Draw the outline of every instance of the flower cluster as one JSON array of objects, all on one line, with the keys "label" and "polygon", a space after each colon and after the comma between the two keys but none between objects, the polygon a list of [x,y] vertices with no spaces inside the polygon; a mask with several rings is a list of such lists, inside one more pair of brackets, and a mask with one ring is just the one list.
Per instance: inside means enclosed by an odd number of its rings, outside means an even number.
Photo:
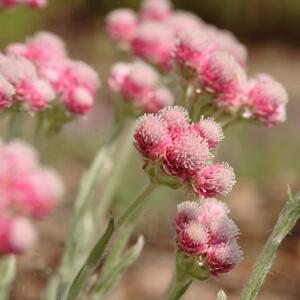
[{"label": "flower cluster", "polygon": [[237,242],[239,231],[235,223],[228,216],[229,210],[225,204],[215,199],[206,199],[199,202],[195,202],[187,201],[179,204],[177,208],[178,212],[175,222],[175,226],[176,230],[178,247],[185,255],[194,257],[198,264],[205,267],[211,274],[215,275],[227,272],[233,268],[242,258],[242,252]]},{"label": "flower cluster", "polygon": [[142,2],[139,14],[129,9],[118,9],[111,12],[107,18],[107,30],[112,39],[130,49],[134,55],[144,59],[158,66],[165,71],[172,69],[172,55],[173,49],[177,42],[178,34],[185,32],[196,31],[200,33],[204,33],[215,41],[215,45],[218,49],[227,51],[237,58],[242,65],[246,65],[247,56],[247,52],[244,46],[238,42],[234,36],[229,31],[220,30],[213,26],[205,23],[197,15],[183,11],[173,9],[170,1],[166,0],[146,0]]},{"label": "flower cluster", "polygon": [[[58,37],[51,33],[45,32],[40,32],[35,35],[27,39],[25,43],[14,43],[9,45],[6,49],[6,55],[0,56],[0,72],[10,85],[8,89],[4,83],[4,88],[0,85],[0,94],[6,101],[8,105],[12,97],[12,103],[22,103],[25,108],[30,111],[37,112],[59,106],[67,113],[74,115],[80,115],[88,113],[93,106],[95,93],[100,83],[97,73],[89,66],[83,62],[70,59],[67,54],[63,41]],[[15,94],[11,97],[11,84],[15,90]],[[0,82],[2,81],[0,76]]]},{"label": "flower cluster", "polygon": [[117,63],[112,67],[110,76],[108,82],[112,90],[121,94],[125,102],[131,103],[133,106],[145,112],[150,112],[148,113],[156,112],[167,105],[171,105],[175,102],[171,92],[168,88],[159,85],[159,75],[155,69],[149,65],[141,61],[137,61],[132,63]]},{"label": "flower cluster", "polygon": [[0,0],[0,7],[10,8],[11,7],[18,5],[23,5],[28,6],[32,8],[44,8],[47,6],[48,2],[48,0]]},{"label": "flower cluster", "polygon": [[168,0],[144,0],[138,14],[128,9],[119,9],[111,12],[107,18],[107,30],[112,39],[122,45],[130,51],[132,55],[148,62],[170,75],[176,70],[182,79],[189,85],[193,87],[193,106],[202,106],[205,98],[208,115],[221,111],[231,118],[257,120],[268,126],[275,125],[284,121],[286,114],[287,95],[281,84],[265,74],[259,74],[253,79],[248,79],[246,72],[247,58],[247,49],[228,31],[219,29],[212,25],[207,24],[194,14],[187,12],[173,9]]},{"label": "flower cluster", "polygon": [[159,180],[161,176],[167,175],[190,188],[200,197],[205,198],[214,197],[218,195],[227,195],[231,190],[235,182],[235,178],[233,170],[227,163],[219,163],[213,164],[211,161],[212,157],[211,150],[215,149],[218,144],[223,138],[222,127],[212,119],[208,118],[202,118],[198,123],[190,123],[188,112],[181,107],[176,106],[172,107],[169,106],[161,110],[156,114],[147,114],[139,118],[134,134],[135,146],[143,156],[147,165],[146,169],[150,170],[152,166],[158,166],[160,173],[157,175],[149,174]]},{"label": "flower cluster", "polygon": [[62,198],[64,190],[63,184],[61,179],[57,172],[52,169],[41,167],[39,163],[36,151],[29,145],[17,139],[6,144],[1,143],[0,148],[0,165],[1,165],[0,178],[0,254],[9,254],[11,253],[20,254],[27,251],[32,245],[37,236],[30,219],[40,219],[51,213],[58,201]]}]

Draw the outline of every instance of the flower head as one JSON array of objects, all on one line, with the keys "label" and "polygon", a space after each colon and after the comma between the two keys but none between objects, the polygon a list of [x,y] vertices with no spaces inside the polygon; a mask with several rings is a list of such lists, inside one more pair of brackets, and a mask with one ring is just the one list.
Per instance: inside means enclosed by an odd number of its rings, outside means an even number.
[{"label": "flower head", "polygon": [[191,176],[201,169],[206,165],[208,161],[211,157],[208,146],[205,140],[200,137],[196,134],[194,132],[190,131],[175,138],[172,144],[168,148],[166,152],[164,164],[164,168],[166,172],[170,174],[178,177],[184,180]]},{"label": "flower head", "polygon": [[34,227],[28,219],[22,217],[10,218],[2,216],[0,218],[0,254],[22,254],[26,252],[32,248],[35,243],[36,239],[36,233]]},{"label": "flower head", "polygon": [[260,120],[267,125],[273,125],[285,121],[286,115],[286,105],[288,101],[287,93],[285,89],[282,84],[276,81],[268,75],[264,74],[260,74],[253,80],[249,82],[248,98],[247,102],[251,112],[253,113],[254,117]]},{"label": "flower head", "polygon": [[212,53],[206,63],[202,67],[200,73],[200,80],[204,90],[211,93],[219,95],[217,104],[224,107],[237,106],[241,105],[241,98],[245,89],[247,81],[245,80],[247,79],[246,74],[237,61],[228,53],[224,51],[217,51]]},{"label": "flower head", "polygon": [[183,11],[177,10],[168,18],[167,23],[175,32],[177,34],[181,32],[185,32],[194,31],[201,29],[203,26],[203,21],[196,15],[190,12]]},{"label": "flower head", "polygon": [[169,18],[172,12],[171,9],[171,4],[169,0],[145,0],[142,2],[141,13],[141,18],[144,20],[158,20],[163,21]]},{"label": "flower head", "polygon": [[193,184],[194,189],[199,196],[205,198],[214,197],[218,195],[227,195],[232,189],[235,183],[235,177],[233,169],[229,165],[225,163],[219,163],[211,165],[204,168],[194,176],[195,181],[194,186]]},{"label": "flower head", "polygon": [[140,58],[144,59],[153,64],[157,65],[167,71],[170,67],[170,56],[174,41],[174,32],[168,27],[159,22],[148,21],[139,25],[131,42],[131,47],[133,54]]},{"label": "flower head", "polygon": [[14,89],[13,85],[8,82],[3,75],[0,74],[0,110],[10,105],[13,97],[15,93],[15,89]]},{"label": "flower head", "polygon": [[206,140],[208,144],[210,149],[215,149],[218,144],[218,143],[222,141],[224,137],[223,131],[221,125],[215,121],[211,118],[200,118],[202,119],[198,122],[192,125],[192,127],[200,136]]},{"label": "flower head", "polygon": [[129,42],[132,38],[134,34],[138,24],[137,17],[133,10],[122,8],[114,10],[107,16],[106,21],[106,25],[107,31],[112,39],[118,42],[124,43],[125,42]]},{"label": "flower head", "polygon": [[160,158],[164,156],[167,147],[170,143],[171,139],[168,133],[166,123],[159,117],[155,115],[145,115],[140,117],[137,124],[134,135],[135,143],[136,148],[143,154],[144,158],[155,160]]},{"label": "flower head", "polygon": [[225,204],[213,199],[197,202],[184,202],[178,206],[178,213],[175,222],[177,237],[178,248],[186,255],[193,257],[197,260],[199,256],[208,271],[215,275],[227,272],[242,259],[242,252],[237,243],[237,239],[239,234],[239,230],[233,221],[228,216],[229,211]]}]

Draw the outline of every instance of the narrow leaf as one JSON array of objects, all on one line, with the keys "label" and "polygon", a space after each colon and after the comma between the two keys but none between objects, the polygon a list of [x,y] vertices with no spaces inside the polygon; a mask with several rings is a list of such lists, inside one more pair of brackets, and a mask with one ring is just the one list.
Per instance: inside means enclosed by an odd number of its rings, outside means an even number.
[{"label": "narrow leaf", "polygon": [[109,223],[105,232],[99,240],[95,246],[90,253],[86,261],[78,273],[73,282],[71,286],[68,294],[66,300],[73,300],[77,299],[77,298],[89,277],[94,271],[100,263],[107,245],[113,233],[114,229],[114,220],[111,216]]},{"label": "narrow leaf", "polygon": [[274,260],[276,256],[277,251],[282,241],[289,233],[292,229],[296,223],[300,216],[300,195],[299,191],[293,198],[288,190],[289,198],[285,206],[282,210],[275,226],[270,236],[260,254],[255,264],[251,273],[250,277],[244,287],[240,295],[240,300],[251,300],[255,299],[266,277],[272,266]]},{"label": "narrow leaf", "polygon": [[93,299],[101,299],[101,296],[105,295],[112,287],[115,283],[116,284],[124,272],[136,261],[140,254],[143,248],[144,244],[144,239],[141,235],[136,243],[136,244],[129,249],[120,260],[118,264],[100,281],[98,283],[95,289],[95,293],[93,297]]}]

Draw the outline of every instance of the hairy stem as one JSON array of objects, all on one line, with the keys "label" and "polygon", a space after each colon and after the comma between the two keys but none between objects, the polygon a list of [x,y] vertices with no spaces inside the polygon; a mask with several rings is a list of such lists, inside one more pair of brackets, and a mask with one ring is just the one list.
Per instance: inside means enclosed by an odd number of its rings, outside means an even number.
[{"label": "hairy stem", "polygon": [[0,300],[4,300],[8,299],[10,292],[12,283],[15,277],[16,267],[16,257],[13,255],[9,256],[8,256],[1,258],[0,263],[0,275],[1,273],[0,282]]},{"label": "hairy stem", "polygon": [[300,216],[300,191],[294,197],[294,198],[289,195],[289,199],[284,207],[281,212],[273,231],[268,239],[261,252],[253,268],[249,279],[244,286],[240,295],[240,300],[250,300],[255,299],[267,275],[270,270],[276,255],[276,253],[282,241],[289,233],[296,223]]}]

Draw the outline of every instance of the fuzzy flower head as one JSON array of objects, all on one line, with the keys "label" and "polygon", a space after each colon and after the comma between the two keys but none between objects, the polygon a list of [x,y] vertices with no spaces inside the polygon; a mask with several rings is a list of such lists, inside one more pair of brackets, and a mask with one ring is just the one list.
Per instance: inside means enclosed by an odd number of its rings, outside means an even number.
[{"label": "fuzzy flower head", "polygon": [[1,205],[1,213],[12,215],[21,215],[34,218],[41,218],[51,213],[57,203],[63,195],[63,184],[61,178],[54,170],[46,168],[40,166],[36,151],[29,145],[21,141],[15,140],[7,144],[2,144],[0,148],[0,164],[1,168],[0,175],[0,193],[5,200],[5,205]]},{"label": "fuzzy flower head", "polygon": [[134,55],[141,58],[146,60],[151,63],[158,66],[164,70],[168,70],[170,67],[170,56],[171,52],[174,42],[174,33],[172,29],[159,22],[148,21],[141,24],[137,29],[133,38],[131,42],[131,49]]},{"label": "fuzzy flower head", "polygon": [[121,90],[126,77],[127,77],[130,71],[131,64],[130,63],[118,62],[113,65],[111,69],[110,74],[108,81],[109,86],[112,90],[116,92],[120,92]]},{"label": "fuzzy flower head", "polygon": [[45,62],[61,60],[65,59],[67,55],[66,52],[65,45],[61,38],[54,34],[46,31],[41,31],[32,36],[28,38],[24,44],[20,43],[14,43],[9,45],[6,49],[6,53],[9,55],[22,56],[37,64],[41,64]]},{"label": "fuzzy flower head", "polygon": [[167,149],[165,158],[164,167],[165,171],[169,174],[176,176],[184,180],[191,176],[204,167],[210,159],[211,157],[208,146],[205,140],[197,135],[195,132],[190,131],[175,138],[171,146]]},{"label": "fuzzy flower head", "polygon": [[215,121],[211,118],[200,118],[202,119],[198,122],[192,125],[192,127],[202,138],[206,140],[210,149],[214,149],[224,138],[223,130],[220,124]]},{"label": "fuzzy flower head", "polygon": [[241,98],[245,89],[247,83],[247,79],[245,71],[241,67],[234,57],[228,53],[224,51],[217,51],[212,53],[206,63],[201,67],[200,76],[200,81],[202,86],[205,91],[218,95],[217,105],[225,107],[238,106],[241,104]]},{"label": "fuzzy flower head", "polygon": [[107,16],[106,21],[106,28],[108,33],[112,39],[118,42],[123,43],[128,43],[132,38],[134,34],[138,24],[137,17],[134,11],[130,9],[123,8],[114,10]]},{"label": "fuzzy flower head", "polygon": [[220,50],[223,50],[231,54],[243,68],[247,65],[247,59],[248,55],[246,47],[238,41],[234,35],[229,31],[225,30],[221,30],[211,25],[206,25],[205,28],[205,32],[213,39]]},{"label": "fuzzy flower head", "polygon": [[184,202],[178,206],[178,213],[175,222],[177,237],[178,248],[187,256],[195,257],[196,261],[199,256],[201,260],[205,265],[209,272],[215,275],[227,272],[235,266],[242,258],[242,252],[237,243],[237,239],[239,235],[239,231],[236,225],[228,216],[229,211],[226,205],[214,199],[209,199],[198,203],[194,202]]},{"label": "fuzzy flower head", "polygon": [[80,115],[84,115],[90,112],[94,104],[94,100],[93,96],[89,90],[83,87],[77,86],[76,87],[68,89],[64,94],[63,99],[64,99],[64,103],[68,111],[74,114]]},{"label": "fuzzy flower head", "polygon": [[171,139],[168,134],[167,125],[159,116],[153,115],[144,115],[138,119],[137,126],[134,133],[135,146],[142,154],[144,158],[154,160],[158,159],[164,156],[167,146],[171,143]]},{"label": "fuzzy flower head", "polygon": [[235,177],[233,169],[229,165],[225,163],[219,163],[210,165],[201,170],[195,177],[195,182],[193,186],[196,192],[200,197],[207,198],[214,197],[218,195],[223,195],[225,196],[229,194],[233,187],[235,183]]},{"label": "fuzzy flower head", "polygon": [[0,74],[0,110],[10,105],[13,97],[15,93],[15,90],[12,84],[9,83],[4,76]]},{"label": "fuzzy flower head", "polygon": [[55,98],[55,93],[52,87],[48,81],[41,79],[30,82],[20,82],[17,86],[17,92],[15,98],[18,101],[23,102],[29,111],[40,111],[46,109],[50,102],[52,102]]},{"label": "fuzzy flower head", "polygon": [[171,16],[172,10],[171,4],[169,0],[144,0],[142,3],[141,12],[141,16],[142,20],[154,20],[163,21],[167,19]]},{"label": "fuzzy flower head", "polygon": [[254,117],[260,120],[268,126],[274,125],[285,121],[286,117],[286,105],[288,101],[288,96],[286,91],[282,84],[276,81],[268,75],[264,74],[260,74],[253,80],[249,82],[248,98],[247,102]]},{"label": "fuzzy flower head", "polygon": [[[216,47],[213,41],[204,32],[199,30],[182,32],[177,35],[176,43],[173,52],[173,58],[175,62],[182,70],[187,72],[189,70],[194,73],[194,77],[197,76],[197,72],[200,67],[207,61],[211,52],[215,50]],[[183,73],[184,77],[187,74]]]},{"label": "fuzzy flower head", "polygon": [[179,135],[189,127],[189,124],[190,120],[188,112],[185,108],[178,106],[167,106],[159,112],[159,114],[163,120],[167,123],[169,132],[173,139]]},{"label": "fuzzy flower head", "polygon": [[174,102],[174,97],[170,90],[168,88],[164,87],[158,87],[154,89],[153,89],[152,93],[149,96],[149,98],[145,97],[142,101],[139,101],[139,106],[145,111],[150,113],[154,113],[165,107],[173,104]]},{"label": "fuzzy flower head", "polygon": [[29,251],[34,245],[36,240],[36,233],[34,228],[30,221],[26,218],[21,217],[11,218],[0,216],[0,254],[4,255],[11,254],[22,254]]},{"label": "fuzzy flower head", "polygon": [[176,10],[170,17],[167,21],[168,26],[174,30],[176,34],[186,32],[193,31],[191,32],[197,31],[203,27],[203,21],[196,15],[192,13],[184,11]]}]

